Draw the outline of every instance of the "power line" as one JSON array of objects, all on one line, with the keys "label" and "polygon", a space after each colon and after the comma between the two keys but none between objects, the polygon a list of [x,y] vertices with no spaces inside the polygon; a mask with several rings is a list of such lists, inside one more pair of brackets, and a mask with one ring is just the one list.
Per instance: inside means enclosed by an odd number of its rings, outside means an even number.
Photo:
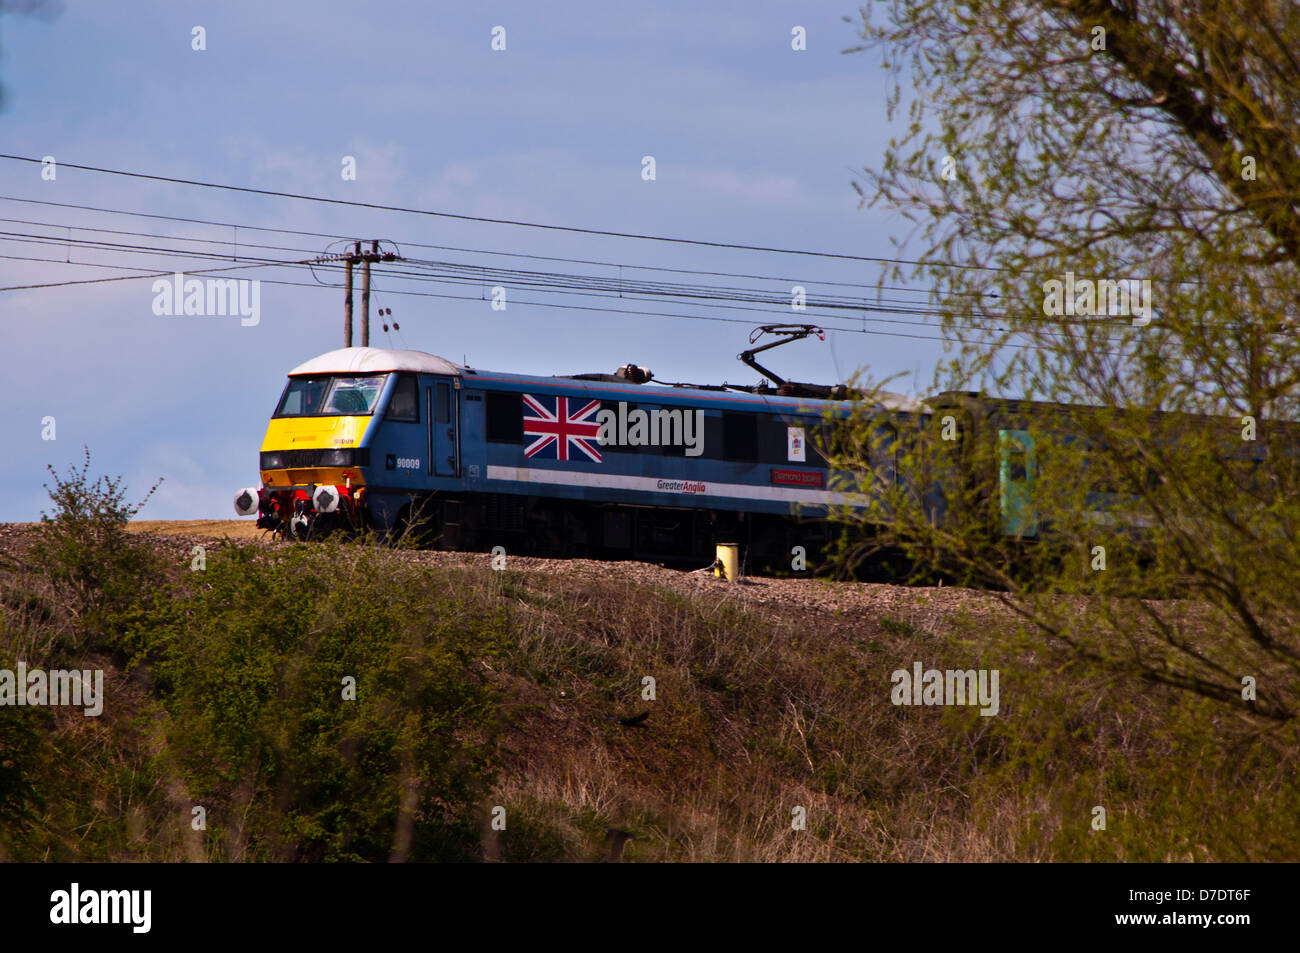
[{"label": "power line", "polygon": [[[829,286],[898,291],[904,293],[926,295],[932,292],[928,289],[871,283],[847,282],[801,277],[787,277],[746,273],[723,272],[556,256],[424,243],[406,240],[395,243],[406,247],[547,261],[624,269],[785,282],[806,282]],[[351,236],[168,215],[0,195],[0,200],[30,204],[233,229],[274,233],[351,242],[358,239]],[[197,241],[201,240],[119,230],[112,230],[119,234]],[[53,228],[93,230],[87,227],[53,223],[26,223],[43,224]],[[949,293],[964,296],[984,296],[977,292],[960,291]],[[213,243],[238,245],[238,241],[207,240]],[[25,222],[17,219],[0,219],[0,221]],[[276,246],[249,246],[271,248]],[[283,249],[301,251],[307,249]]]},{"label": "power line", "polygon": [[[437,280],[460,282],[493,280],[534,287],[575,288],[599,288],[624,295],[629,292],[681,297],[696,297],[708,300],[743,300],[779,304],[789,297],[789,293],[740,288],[732,286],[647,282],[590,275],[566,275],[554,272],[534,272],[457,262],[442,262],[414,259],[417,265],[448,270],[452,275]],[[226,240],[164,235],[156,233],[0,217],[2,222],[65,230],[70,234],[46,236],[15,232],[0,232],[0,236],[10,236],[9,240],[43,244],[112,250],[128,249],[157,254],[215,258],[231,257],[240,260],[237,252],[230,256],[138,245],[95,241],[71,236],[72,231],[154,238],[183,243],[228,246],[235,244]],[[936,308],[922,308],[915,302],[878,298],[876,306],[858,297],[815,295],[812,307],[841,307],[851,310],[893,311],[938,316],[942,313]],[[237,248],[293,252],[309,255],[314,249],[249,242],[239,244]],[[712,275],[719,274],[682,269],[660,269],[653,266],[618,265],[620,267]],[[803,279],[810,285],[865,287],[869,286],[809,279]],[[767,278],[763,276],[737,275],[762,280],[796,280]],[[902,305],[906,308],[894,308],[890,305]],[[412,272],[396,272],[401,276]],[[912,292],[916,289],[895,289]]]},{"label": "power line", "polygon": [[[529,287],[551,293],[579,293],[577,289],[593,290],[607,295],[617,292],[620,297],[628,296],[630,300],[647,300],[642,295],[661,297],[691,298],[711,302],[731,301],[781,305],[784,314],[784,296],[779,301],[774,292],[713,285],[675,285],[665,282],[638,282],[587,275],[564,275],[551,272],[523,272],[516,269],[489,268],[482,266],[450,262],[416,261],[420,265],[452,271],[450,275],[413,275],[408,272],[398,272],[393,276],[401,280],[427,280],[443,283],[465,283],[491,280]],[[40,203],[54,206],[78,208],[115,214],[137,214],[160,219],[232,228],[236,230],[235,242],[171,236],[50,223],[30,223],[41,227],[75,229],[102,233],[144,236],[194,244],[231,245],[237,248],[238,223],[219,223],[176,216],[164,216],[74,205],[70,203]],[[815,309],[824,309],[914,315],[920,317],[941,317],[944,312],[938,309],[919,307],[913,302],[889,302],[882,298],[880,304],[873,305],[865,301],[838,296],[823,296],[810,304]],[[147,254],[216,259],[228,256],[177,249],[103,242],[92,243],[81,239],[25,235],[26,239],[52,245],[74,244],[109,251],[126,249]],[[684,273],[696,273],[718,276],[732,273],[696,272],[685,269],[671,269],[575,259],[549,259],[545,256],[519,256],[551,260],[564,260],[613,267]],[[283,195],[287,197],[314,200],[318,197],[246,189],[239,187],[185,180],[175,180],[183,183],[240,191]],[[766,251],[801,253],[796,250],[772,249],[759,246],[744,246],[679,239],[670,239],[679,243],[711,245]],[[810,253],[822,257],[835,257],[867,261],[905,263],[909,260],[835,255],[828,253]],[[71,167],[107,173],[173,181],[162,177],[66,164]],[[321,237],[322,234],[244,225],[246,229]],[[304,253],[306,249],[249,243],[246,247]],[[823,283],[836,286],[869,287],[859,284],[810,280],[809,285]],[[658,240],[658,236],[639,236],[626,233],[599,233],[619,236]],[[766,281],[799,279],[776,279],[766,276],[746,275],[742,277]],[[911,322],[870,319],[875,323],[916,324]],[[894,288],[907,293],[928,293],[923,290],[908,288]],[[418,247],[430,247],[457,250],[454,246],[431,246],[413,242]],[[13,290],[34,288],[39,286],[29,285],[0,290]],[[737,310],[772,311],[759,308],[737,308],[730,306]],[[537,226],[562,230],[573,230],[563,226]],[[341,200],[319,199],[334,204],[347,204]],[[262,264],[271,265],[288,263],[263,260]],[[36,161],[12,156],[0,156],[21,161]],[[1006,316],[989,313],[990,321]],[[39,201],[8,197],[13,201],[28,202]],[[483,253],[509,255],[514,254],[478,250]],[[40,287],[56,287],[63,283],[51,283]],[[405,210],[394,207],[393,210],[419,212],[423,210]],[[28,220],[14,219],[8,221],[28,223]],[[507,224],[536,224],[503,222]],[[451,214],[427,212],[438,215]],[[998,328],[986,330],[1003,331]],[[720,304],[715,307],[729,307]]]},{"label": "power line", "polygon": [[[607,313],[635,316],[671,318],[739,324],[753,327],[753,319],[617,308],[605,308],[594,306],[514,299],[513,304],[534,307]],[[982,344],[956,335],[941,337],[825,324],[824,328],[828,331],[938,342],[955,341],[965,344]],[[148,278],[169,277],[173,272],[154,273],[87,280],[76,280],[24,287],[44,288]],[[481,296],[389,289],[386,294],[447,300],[470,301],[482,301]],[[304,262],[273,262],[193,271],[192,274],[242,270],[279,265],[290,266],[303,266]],[[290,281],[281,279],[259,279],[271,285],[320,289],[328,287],[315,283]],[[147,271],[130,266],[80,262],[70,264],[91,267]],[[1047,346],[1041,344],[1004,342],[996,346],[1020,349],[1041,349]],[[63,260],[0,255],[0,258],[64,264],[69,264]],[[1113,357],[1118,356],[1110,352],[1101,352]],[[14,289],[0,288],[0,292]],[[743,310],[763,310],[750,308]]]},{"label": "power line", "polygon": [[[735,301],[786,306],[787,294],[732,286],[675,284],[666,282],[637,282],[586,275],[525,271],[459,263],[416,260],[412,264],[447,270],[448,274],[394,270],[389,274],[404,280],[423,280],[447,283],[480,283],[493,282],[558,292],[592,290],[629,295],[651,295],[661,297],[691,297],[709,301]],[[244,260],[228,254],[204,250],[193,250],[74,237],[40,235],[22,232],[0,232],[0,240],[57,247],[73,247],[111,252],[134,252],[148,255],[215,260]],[[807,306],[813,308],[904,313],[936,317],[940,312],[911,302],[881,300],[877,305],[867,300],[837,296],[812,296]],[[319,267],[338,267],[328,262],[283,262],[277,259],[261,258],[254,261],[267,264],[315,264]],[[279,250],[303,253],[311,249],[251,244],[245,247]],[[176,238],[176,241],[224,245],[229,243],[200,239]],[[146,233],[117,232],[106,229],[86,229],[103,233],[142,235]],[[66,228],[48,223],[34,223],[42,226]]]},{"label": "power line", "polygon": [[[784,299],[749,293],[744,289],[713,288],[704,286],[678,288],[666,286],[643,288],[620,288],[603,283],[583,284],[584,277],[535,273],[517,273],[494,269],[489,281],[504,282],[514,288],[525,287],[545,292],[588,297],[612,297],[612,291],[620,291],[619,298],[631,301],[648,301],[660,297],[691,297],[712,303],[711,307],[771,314],[788,314],[788,307]],[[207,251],[189,251],[146,246],[0,232],[0,240],[54,246],[73,244],[80,248],[111,252],[122,250],[153,256],[165,256],[209,260],[223,260],[231,256]],[[832,317],[818,312],[841,310],[860,312],[938,317],[937,312],[908,303],[901,307],[860,301],[823,301],[813,298],[801,313],[817,318]],[[387,273],[392,279],[421,283],[454,284],[484,284],[480,266],[465,266],[472,272],[467,275],[438,276],[396,269]],[[246,267],[302,266],[339,267],[329,262],[287,261],[266,258],[250,264]],[[59,286],[90,282],[68,281],[0,288],[0,291]],[[103,263],[62,261],[50,258],[26,260],[97,267],[116,267]],[[921,322],[862,317],[864,323],[916,325]],[[149,274],[98,280],[128,280],[135,277],[161,277],[167,274],[148,269],[135,269]],[[722,302],[778,305],[774,308],[747,307],[743,304],[727,304]],[[689,302],[680,302],[689,307],[703,307]],[[19,260],[23,256],[3,256]]]},{"label": "power line", "polygon": [[[78,265],[101,268],[124,269],[152,273],[96,279],[70,280],[57,282],[3,287],[0,291],[40,289],[102,283],[126,280],[169,277],[173,275],[173,271],[159,272],[148,269],[119,265],[76,262],[67,262],[56,259],[49,259],[24,256],[0,255],[3,259]],[[219,271],[235,271],[268,266],[265,264],[250,264],[241,266],[228,265],[217,268],[191,270],[190,274],[206,274]]]},{"label": "power line", "polygon": [[[789,313],[786,297],[734,287],[673,285],[665,282],[641,283],[618,282],[596,276],[569,275],[489,268],[462,264],[418,261],[414,264],[458,268],[462,273],[445,276],[397,270],[390,271],[388,276],[404,281],[455,284],[481,284],[489,280],[540,291],[587,297],[611,297],[616,290],[622,300],[649,301],[661,297],[692,298],[711,303],[712,308],[784,315]],[[927,322],[865,317],[865,313],[907,315],[925,318],[942,316],[940,312],[907,301],[894,305],[843,298],[812,298],[802,312],[806,316],[820,319],[834,316],[818,312],[850,311],[863,313],[863,330],[866,323],[929,326]],[[184,250],[59,236],[34,236],[27,233],[0,233],[0,240],[59,246],[69,245],[111,252],[123,250],[150,255],[221,261],[231,256],[222,253]],[[95,280],[58,282],[1,289],[13,290],[126,280],[136,277],[162,277],[167,274],[148,269],[134,269],[148,274]],[[254,267],[298,266],[339,267],[328,262],[292,261],[264,258],[250,264]],[[1003,332],[1007,329],[953,323],[958,330]],[[60,262],[56,259],[29,259],[51,263],[101,266],[92,262]],[[744,303],[770,305],[776,308],[746,307]],[[307,249],[268,246],[301,253]],[[988,320],[997,320],[1006,316],[989,313]],[[68,227],[38,222],[44,227]],[[703,307],[689,302],[680,302],[689,307]],[[833,330],[851,330],[837,326]]]},{"label": "power line", "polygon": [[[876,257],[692,239],[531,222],[520,220],[499,219],[399,206],[395,206],[233,185],[60,162],[60,167],[90,172],[213,189],[341,206],[490,224],[676,244],[885,264],[895,264],[982,270],[1007,270],[999,267]],[[42,159],[0,153],[0,159],[42,164]]]},{"label": "power line", "polygon": [[[154,256],[164,256],[210,260],[247,260],[252,262],[275,263],[278,259],[259,258],[251,256],[241,259],[233,255],[203,250],[192,250],[97,240],[38,235],[28,233],[0,231],[0,240],[14,243],[72,247],[82,250],[94,250],[112,253],[136,253]],[[282,249],[290,252],[295,249]],[[307,263],[303,260],[297,263]]]},{"label": "power line", "polygon": [[[292,251],[303,253],[311,253],[314,249],[252,243],[242,243],[229,240],[200,238],[88,226],[0,217],[0,223],[21,224],[70,231],[90,232],[169,240],[173,241],[266,250]],[[66,243],[75,239],[58,236],[47,236],[55,243]]]},{"label": "power line", "polygon": [[[636,301],[654,300],[658,297],[705,297],[713,307],[764,313],[787,314],[789,308],[780,301],[740,297],[724,294],[708,295],[662,292],[653,298],[636,295],[619,295],[623,300]],[[914,307],[892,307],[865,303],[851,306],[817,302],[814,298],[805,312],[814,317],[831,317],[817,312],[834,309],[915,315],[925,317],[938,316],[932,311]],[[543,282],[530,283],[495,274],[494,280],[505,281],[513,288],[527,287],[544,292],[589,297],[614,297],[598,288],[586,289],[583,285],[557,283],[549,286]],[[478,277],[441,277],[392,269],[385,275],[397,280],[425,283],[461,285],[482,283]],[[223,260],[229,257],[212,252],[190,252],[179,250],[122,245],[122,249],[152,256],[210,260]],[[339,268],[337,264],[326,262],[261,259],[241,266],[245,268],[266,267],[306,267]],[[124,268],[128,266],[97,262],[75,262],[50,258],[4,255],[3,258],[87,267]],[[0,232],[0,241],[47,245],[64,245],[68,240],[25,237],[5,237],[12,234]],[[92,282],[71,280],[40,284],[0,287],[0,291],[58,287]],[[162,277],[175,273],[146,268],[128,268],[145,274],[98,280],[129,280],[133,278]],[[75,238],[72,243],[82,248],[113,252],[112,243],[86,241],[80,244]],[[728,301],[779,304],[777,309],[724,304]],[[863,318],[876,323],[917,324],[910,322]],[[704,307],[690,302],[681,302],[686,307]],[[454,296],[470,300],[474,300],[472,296]]]}]

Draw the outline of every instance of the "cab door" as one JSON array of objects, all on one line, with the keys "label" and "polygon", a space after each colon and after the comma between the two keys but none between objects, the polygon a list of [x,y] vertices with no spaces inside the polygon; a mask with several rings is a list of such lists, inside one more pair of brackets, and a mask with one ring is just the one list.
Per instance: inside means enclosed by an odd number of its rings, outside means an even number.
[{"label": "cab door", "polygon": [[455,385],[459,382],[451,377],[433,376],[425,388],[426,418],[428,422],[428,454],[429,462],[427,471],[430,476],[451,477],[459,476],[459,390]]}]

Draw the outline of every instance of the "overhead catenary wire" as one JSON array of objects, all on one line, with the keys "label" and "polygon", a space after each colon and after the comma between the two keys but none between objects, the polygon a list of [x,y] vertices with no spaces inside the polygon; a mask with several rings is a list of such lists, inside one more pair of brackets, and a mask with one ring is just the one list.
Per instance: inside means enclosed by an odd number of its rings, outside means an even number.
[{"label": "overhead catenary wire", "polygon": [[[927,262],[915,259],[900,259],[801,249],[793,249],[619,231],[477,216],[426,209],[366,202],[207,181],[60,162],[60,168],[219,190],[340,206],[442,218],[469,222],[665,243],[884,264],[914,265],[995,271],[1007,270],[1002,267],[945,262]],[[0,159],[43,165],[45,159],[0,153]]]},{"label": "overhead catenary wire", "polygon": [[[695,298],[712,301],[728,300],[780,305],[786,303],[787,293],[725,285],[679,284],[608,278],[602,276],[526,271],[458,262],[443,262],[414,259],[411,264],[446,271],[445,275],[435,276],[434,280],[456,282],[497,281],[514,285],[557,290],[590,289],[672,297]],[[941,309],[920,307],[917,303],[878,297],[874,304],[861,297],[814,295],[810,307],[859,311],[889,312],[935,317],[944,313]],[[151,254],[190,255],[216,258],[229,256],[211,255],[179,249],[96,241],[66,236],[41,236],[28,233],[0,232],[10,240],[62,246],[74,245],[110,250],[140,250]],[[72,225],[65,223],[38,222],[0,218],[0,220],[51,228],[159,238],[178,242],[226,246],[231,243],[219,240]],[[245,249],[276,250],[308,254],[313,250],[299,247],[246,243]],[[391,272],[402,277],[417,277],[412,271]],[[988,310],[989,319],[1005,316]],[[815,286],[822,282],[808,281]]]},{"label": "overhead catenary wire", "polygon": [[[750,273],[724,272],[548,255],[416,242],[404,238],[399,244],[407,247],[574,264],[581,264],[621,269],[798,283],[808,281],[821,285],[895,291],[913,294],[930,295],[930,289],[862,282],[843,282],[809,277],[762,275]],[[360,240],[354,236],[179,216],[1,195],[0,200],[36,205],[224,228],[290,235],[348,242]],[[181,237],[119,230],[107,230],[146,237],[201,241]],[[40,223],[53,227],[89,230],[85,227],[51,223]],[[204,239],[210,243],[233,245],[235,242],[219,239]],[[15,219],[0,220],[28,224],[39,224]],[[277,246],[256,246],[251,244],[243,247],[273,248]],[[973,295],[977,293],[961,291],[954,294]]]},{"label": "overhead catenary wire", "polygon": [[[418,261],[412,263],[427,270],[390,269],[385,273],[400,280],[419,280],[453,284],[505,283],[511,286],[558,292],[606,291],[627,297],[648,296],[692,298],[713,302],[734,301],[788,306],[788,293],[719,285],[690,285],[655,282],[617,281],[597,276],[504,269],[466,263]],[[115,252],[127,251],[150,255],[223,260],[232,256],[216,252],[109,242],[101,240],[0,231],[0,241]],[[924,307],[915,302],[879,298],[876,302],[844,296],[813,295],[808,300],[807,308],[906,314],[936,317],[942,313],[937,309]],[[309,253],[312,249],[250,244],[244,248]],[[327,268],[331,262],[304,260],[292,263]],[[225,243],[204,239],[176,238],[179,242]],[[260,263],[276,264],[276,260],[257,258]],[[239,261],[250,260],[245,254]],[[101,233],[115,230],[97,229]]]},{"label": "overhead catenary wire", "polygon": [[[995,272],[1007,272],[1013,270],[1005,266],[879,256],[850,255],[846,253],[764,246],[609,230],[508,219],[502,219],[344,199],[190,179],[62,162],[61,167],[97,173],[295,200],[481,223],[675,244],[893,265],[908,265],[920,268],[941,268]],[[0,159],[43,165],[45,159],[0,153]],[[196,222],[201,220],[155,215],[150,217]],[[304,235],[312,233],[281,230],[287,233]],[[343,236],[331,236],[345,240],[357,240]],[[239,228],[235,223],[227,223],[226,227]],[[15,201],[35,201],[11,198]],[[1185,280],[1180,283],[1197,283]],[[923,290],[914,293],[929,293]]]},{"label": "overhead catenary wire", "polygon": [[[397,268],[385,272],[394,279],[454,284],[482,284],[485,280],[538,290],[569,293],[624,291],[626,295],[695,298],[716,302],[733,301],[782,305],[787,296],[759,290],[719,286],[624,282],[622,287],[598,276],[518,271],[457,263],[417,262],[415,264],[447,269],[445,273]],[[137,253],[141,255],[209,260],[227,260],[231,255],[218,252],[64,237],[0,231],[0,241],[58,247],[74,246],[84,250]],[[838,297],[811,298],[810,308],[908,313],[934,317],[938,312],[907,302],[873,304],[868,300]],[[289,261],[256,257],[252,262],[269,265],[301,265],[322,268],[338,267],[334,263],[308,259]],[[61,262],[48,258],[50,263],[95,265],[94,262]],[[309,250],[273,246],[281,250],[303,252]],[[5,290],[34,287],[27,285],[0,289]],[[60,282],[51,282],[48,286],[57,287]],[[239,261],[250,261],[245,255]]]},{"label": "overhead catenary wire", "polygon": [[[654,300],[650,296],[697,298],[710,302],[710,307],[788,315],[785,297],[771,292],[754,292],[727,286],[682,286],[665,283],[622,282],[625,287],[602,277],[531,272],[454,263],[418,261],[414,264],[459,269],[458,274],[434,275],[398,270],[387,273],[396,280],[478,284],[489,274],[492,280],[548,292],[605,297],[617,290],[624,299],[638,301]],[[0,232],[0,240],[28,242],[60,247],[70,245],[98,250],[126,250],[152,255],[221,260],[231,256],[222,253],[107,242],[101,240]],[[806,317],[822,319],[829,316],[821,312],[837,310],[865,313],[912,315],[924,318],[939,316],[939,311],[919,307],[913,302],[877,303],[836,296],[836,300],[812,298],[804,312]],[[0,291],[129,280],[133,275],[118,278],[54,282],[15,286]],[[250,266],[323,266],[329,263],[266,259],[259,259]],[[861,317],[862,322],[933,327],[926,322]],[[998,333],[1006,329],[958,324],[957,329]],[[776,305],[776,308],[748,308],[728,301]],[[177,241],[224,245],[229,243],[176,237]],[[31,259],[52,263],[97,266],[90,262],[60,262],[56,259]],[[155,269],[137,269],[148,272],[137,277],[162,277],[166,274]],[[832,330],[874,333],[864,328],[836,327]],[[43,227],[71,228],[61,223],[36,223]],[[300,252],[309,250],[284,246],[260,246]],[[921,339],[942,341],[944,337],[916,336]],[[989,321],[1002,316],[988,313]],[[467,300],[470,296],[447,296]],[[93,229],[102,234],[113,230]],[[677,301],[690,307],[694,302]],[[684,315],[663,314],[668,317]]]},{"label": "overhead catenary wire", "polygon": [[[427,269],[432,273],[420,275],[407,270],[390,276],[402,281],[424,280],[453,284],[492,280],[547,293],[559,293],[589,296],[614,293],[632,300],[647,300],[647,296],[696,299],[716,307],[739,308],[736,303],[784,305],[784,296],[765,289],[743,289],[732,286],[671,284],[664,282],[627,281],[621,273],[624,267],[671,273],[739,277],[741,273],[708,272],[577,259],[569,259],[478,250],[482,253],[618,267],[621,276],[616,280],[592,275],[558,274],[554,272],[526,272],[455,262],[416,261],[416,266]],[[977,268],[988,271],[1006,270],[989,266],[860,255],[692,239],[477,216],[331,198],[322,196],[262,189],[63,162],[64,167],[89,172],[306,201],[440,217],[493,224],[679,244],[888,264],[904,264],[929,267]],[[815,317],[818,310],[840,310],[862,315],[868,313],[906,315],[924,319],[947,315],[946,309],[921,307],[915,302],[881,300],[876,304],[845,296],[822,294],[810,303]],[[233,223],[205,223],[233,229],[235,241],[140,234],[187,244],[229,245],[237,247],[239,227],[286,234],[322,234]],[[37,202],[55,207],[92,209],[112,214],[134,214],[123,210],[112,210],[4,196],[18,202]],[[896,319],[863,319],[864,327],[835,329],[868,333],[865,322],[931,326],[925,321],[904,321]],[[147,254],[200,257],[196,253],[173,248],[166,249],[139,247],[132,249]],[[857,283],[812,280],[808,283],[830,287],[872,287]],[[155,219],[201,223],[200,219],[135,212]],[[748,280],[792,282],[796,279],[746,274]],[[73,226],[38,223],[44,227],[62,227],[69,230],[68,239],[50,243],[70,246]],[[988,333],[1003,333],[1008,329],[966,325],[957,326]],[[1,159],[34,163],[44,161],[30,157],[0,154]],[[907,294],[932,294],[928,290],[891,286],[892,290]],[[285,246],[249,245],[243,247],[265,250],[292,250]],[[1006,316],[987,311],[978,317],[993,322]],[[112,244],[119,252],[123,243],[101,243],[87,246],[107,250]],[[411,246],[457,250],[455,246],[439,246],[415,243]],[[29,284],[0,290],[24,290],[37,287]],[[109,229],[87,228],[101,234],[113,232]],[[685,306],[695,306],[692,301],[677,301]],[[351,240],[343,236],[332,236],[338,241]],[[62,283],[49,283],[44,287],[59,287]],[[771,310],[760,308],[739,309],[756,311]]]},{"label": "overhead catenary wire", "polygon": [[[39,283],[28,285],[17,285],[0,288],[0,291],[30,290],[105,283],[129,280],[171,277],[174,272],[129,266],[75,262],[70,263],[62,260],[0,254],[0,259],[50,263],[64,265],[74,265],[136,271],[143,273],[134,275],[88,279],[78,279],[49,283]],[[226,265],[208,269],[192,269],[189,274],[209,274],[216,272],[237,271],[257,268],[268,267],[268,263],[253,263],[242,265]]]},{"label": "overhead catenary wire", "polygon": [[[781,305],[787,302],[788,294],[759,289],[748,289],[731,286],[624,281],[620,283],[598,276],[505,269],[465,263],[415,260],[412,264],[428,270],[391,269],[385,273],[403,280],[425,280],[449,283],[480,283],[488,281],[551,291],[600,291],[651,296],[694,298],[711,301],[734,301]],[[33,233],[0,231],[0,240],[13,242],[114,252],[127,251],[150,255],[223,260],[232,257],[224,253],[72,237],[38,235]],[[913,302],[882,300],[876,303],[863,299],[840,296],[814,295],[808,301],[811,308],[890,312],[935,316],[940,312]],[[249,245],[244,247],[307,253],[310,249],[281,246]],[[309,264],[324,268],[329,262],[302,260],[291,264]],[[181,242],[223,243],[205,239],[177,238]],[[266,257],[252,260],[268,264],[287,263]],[[245,255],[238,260],[247,261],[249,257]],[[55,228],[52,223],[38,223]],[[101,233],[113,230],[97,229]]]},{"label": "overhead catenary wire", "polygon": [[[4,258],[83,267],[120,268],[148,273],[107,280],[128,280],[147,277],[167,277],[175,272],[161,272],[155,268],[130,267],[104,262],[65,261],[60,259],[25,256],[0,255]],[[329,263],[267,259],[261,259],[251,262],[244,259],[238,267],[245,268],[272,267],[276,266],[329,268],[338,266]],[[439,284],[478,284],[478,280],[460,281],[453,279],[432,277],[417,273],[398,272],[385,272],[388,279]],[[224,256],[207,252],[187,252],[165,249],[143,251],[150,256],[171,256],[194,259],[217,260]],[[710,306],[786,315],[787,309],[754,308],[722,303],[726,298],[720,297]],[[3,287],[0,291],[91,283],[80,280],[65,280],[39,284]],[[64,240],[44,241],[25,238],[13,239],[0,232],[0,241],[16,241],[25,243],[62,245]],[[584,296],[610,297],[611,295],[565,287],[560,289],[563,293]],[[885,312],[910,313],[924,316],[931,313],[921,309],[879,308]],[[808,307],[813,316],[820,317],[817,310],[830,307],[814,303]],[[627,295],[622,300],[640,301],[653,300],[653,298]],[[93,243],[85,247],[103,251],[102,243]],[[481,296],[453,296],[465,300],[480,300]],[[876,309],[870,304],[855,307],[850,310]],[[394,288],[390,293],[408,293]],[[691,302],[678,302],[687,306],[693,306]],[[885,323],[918,323],[894,321]],[[217,268],[204,271],[218,271],[223,269]],[[233,266],[226,267],[235,270]]]},{"label": "overhead catenary wire", "polygon": [[[752,327],[754,322],[750,319],[621,308],[604,308],[588,305],[515,299],[512,304],[561,310],[570,310],[739,324]],[[824,330],[838,332],[893,337],[941,343],[952,340],[960,343],[981,344],[954,334],[945,337],[839,326],[825,324]],[[135,270],[150,273],[136,275],[84,280],[77,280],[33,287],[54,287],[63,284],[71,285],[110,282],[144,278],[168,278],[172,273],[128,266],[73,262],[72,265]],[[386,294],[460,301],[482,301],[481,296],[394,289],[389,289]],[[218,278],[224,277],[216,272],[285,265],[299,266],[305,263],[291,262],[271,262],[192,271],[193,274],[206,273]],[[260,279],[268,285],[321,289],[327,287],[313,282],[298,282],[279,279]],[[54,264],[67,264],[59,259],[45,259],[20,256],[0,255],[1,258],[48,262]],[[1040,344],[1003,342],[998,346],[1020,349],[1046,347]]]},{"label": "overhead catenary wire", "polygon": [[[652,295],[667,297],[693,297],[709,301],[712,307],[783,315],[788,313],[783,297],[766,294],[737,294],[734,289],[700,286],[682,288],[659,285],[644,288],[629,288],[624,291],[638,290],[638,294],[622,293],[621,298],[636,301],[654,300]],[[154,255],[212,260],[229,257],[216,252],[179,250],[155,246],[121,245],[95,240],[37,236],[0,232],[0,241],[15,241],[61,246],[69,243],[97,250],[110,250],[117,248]],[[560,280],[527,280],[539,277],[536,272],[524,275],[496,270],[492,272],[492,281],[507,281],[514,287],[530,287],[534,290],[555,291],[582,296],[607,296],[617,288],[604,281],[583,285],[584,276],[541,276]],[[935,312],[906,303],[901,307],[856,300],[824,301],[813,298],[804,312],[809,317],[827,317],[821,312],[839,310],[933,317]],[[432,277],[416,272],[393,270],[386,274],[396,280],[478,284],[484,268],[466,265],[469,276]],[[329,263],[259,259],[254,263],[268,266],[313,264],[317,267],[327,267]],[[915,325],[919,322],[880,318],[867,318],[874,323]],[[744,302],[775,305],[775,308],[750,308],[724,302]],[[92,262],[62,262],[66,264],[97,266]],[[58,286],[64,282],[51,282],[45,286]],[[58,264],[57,259],[38,259]],[[162,275],[154,270],[149,276]]]}]

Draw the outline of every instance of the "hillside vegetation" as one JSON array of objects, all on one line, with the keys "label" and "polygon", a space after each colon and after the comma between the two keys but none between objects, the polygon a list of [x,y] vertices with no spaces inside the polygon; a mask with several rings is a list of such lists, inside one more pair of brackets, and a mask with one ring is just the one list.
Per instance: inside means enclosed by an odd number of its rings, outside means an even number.
[{"label": "hillside vegetation", "polygon": [[[275,545],[128,534],[120,487],[88,483],[84,469],[55,487],[75,484],[88,505],[0,535],[0,667],[103,669],[104,714],[54,707],[0,708],[0,856],[7,860],[560,861],[1283,860],[1300,853],[1294,729],[1263,725],[1206,700],[1106,674],[1021,634],[1014,617],[983,592],[770,579],[743,585],[634,564],[510,560],[502,570],[483,557],[339,544]],[[984,718],[975,707],[894,706],[890,673],[919,661],[927,668],[1000,670],[999,714]]]}]

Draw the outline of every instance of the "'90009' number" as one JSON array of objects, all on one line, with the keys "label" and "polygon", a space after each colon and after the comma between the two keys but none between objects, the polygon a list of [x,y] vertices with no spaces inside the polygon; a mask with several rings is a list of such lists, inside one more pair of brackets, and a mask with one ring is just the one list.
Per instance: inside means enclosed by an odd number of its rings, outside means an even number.
[{"label": "'90009' number", "polygon": [[420,467],[420,458],[406,458],[398,457],[396,461],[396,467],[399,469],[407,469],[418,470]]}]

